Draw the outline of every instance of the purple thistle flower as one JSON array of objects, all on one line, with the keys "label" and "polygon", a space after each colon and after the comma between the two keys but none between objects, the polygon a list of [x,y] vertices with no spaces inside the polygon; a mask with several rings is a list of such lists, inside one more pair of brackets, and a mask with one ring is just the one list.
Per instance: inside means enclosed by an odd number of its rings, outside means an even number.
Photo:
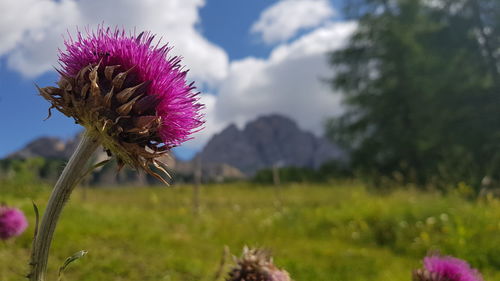
[{"label": "purple thistle flower", "polygon": [[414,280],[421,281],[484,281],[480,273],[475,269],[471,268],[469,264],[465,261],[454,257],[449,256],[431,255],[423,259],[424,268],[414,272]]},{"label": "purple thistle flower", "polygon": [[23,213],[23,212],[15,208],[11,208],[3,206],[0,206],[0,239],[5,240],[9,239],[9,238],[21,235],[26,229],[28,227],[28,223],[26,218]]},{"label": "purple thistle flower", "polygon": [[79,32],[76,41],[70,39],[65,42],[66,51],[60,51],[60,60],[63,72],[68,75],[75,75],[84,67],[100,63],[101,67],[119,65],[125,70],[132,69],[139,82],[149,81],[149,86],[145,94],[159,98],[159,103],[156,108],[157,112],[162,118],[160,134],[164,143],[170,146],[176,146],[187,140],[189,135],[201,125],[199,110],[201,105],[197,103],[196,93],[190,92],[195,88],[190,84],[186,84],[186,73],[180,65],[181,58],[177,57],[167,58],[170,48],[166,45],[161,47],[157,45],[153,46],[152,42],[155,36],[145,31],[137,36],[127,36],[125,31],[117,29],[113,31],[109,28],[105,29],[101,27],[96,33],[88,34],[86,38]]},{"label": "purple thistle flower", "polygon": [[61,78],[57,87],[47,87],[40,90],[41,95],[52,103],[52,108],[56,108],[82,125],[99,140],[109,153],[115,154],[121,165],[130,164],[138,168],[142,168],[154,176],[159,176],[149,168],[149,164],[153,164],[162,170],[156,158],[189,139],[191,134],[201,129],[203,123],[200,111],[203,106],[198,101],[198,92],[194,92],[193,83],[188,84],[186,80],[187,71],[180,65],[181,57],[168,57],[171,48],[166,45],[162,46],[152,43],[155,36],[147,32],[127,35],[124,30],[100,27],[94,32],[78,33],[76,39],[70,37],[65,42],[66,50],[60,50],[59,57]]}]

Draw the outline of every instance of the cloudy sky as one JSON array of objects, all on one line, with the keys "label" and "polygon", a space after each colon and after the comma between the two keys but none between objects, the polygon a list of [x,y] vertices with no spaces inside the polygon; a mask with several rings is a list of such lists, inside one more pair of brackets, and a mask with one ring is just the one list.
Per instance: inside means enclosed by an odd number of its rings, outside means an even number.
[{"label": "cloudy sky", "polygon": [[151,30],[175,47],[172,53],[184,56],[183,62],[190,70],[189,79],[195,81],[202,94],[201,99],[206,105],[206,128],[175,152],[182,158],[187,158],[204,145],[212,135],[232,122],[240,126],[262,114],[278,113],[291,117],[303,128],[321,136],[323,132],[323,123],[326,118],[340,112],[339,95],[334,95],[324,80],[333,74],[326,62],[326,52],[342,47],[355,27],[355,23],[342,21],[340,0],[147,0],[140,1],[134,0],[0,0],[0,98],[0,125],[2,129],[0,144],[0,158],[22,147],[36,137],[43,136],[73,137],[81,128],[58,112],[46,121],[48,103],[37,95],[34,84],[44,86],[51,85],[59,79],[53,69],[57,64],[57,48],[62,48],[63,35],[76,31],[76,27],[95,26],[100,23],[138,30]]}]

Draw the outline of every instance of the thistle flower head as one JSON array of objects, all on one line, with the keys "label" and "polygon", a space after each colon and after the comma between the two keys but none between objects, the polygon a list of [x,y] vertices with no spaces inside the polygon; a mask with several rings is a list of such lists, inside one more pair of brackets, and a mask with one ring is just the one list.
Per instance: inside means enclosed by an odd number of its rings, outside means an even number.
[{"label": "thistle flower head", "polygon": [[109,153],[115,154],[121,164],[129,164],[155,174],[149,167],[151,163],[159,167],[156,159],[174,147],[189,139],[191,134],[199,129],[202,124],[200,110],[202,106],[199,102],[192,83],[186,83],[186,72],[181,66],[179,57],[168,57],[171,47],[153,44],[154,35],[147,32],[129,35],[123,30],[100,27],[94,32],[78,33],[76,39],[70,37],[65,42],[66,50],[60,51],[59,58],[60,67],[58,71],[61,76],[57,87],[48,87],[39,89],[41,95],[52,103],[52,107],[73,118],[98,138]]},{"label": "thistle flower head", "polygon": [[413,275],[415,281],[483,281],[481,274],[475,269],[471,268],[468,263],[460,259],[449,256],[431,255],[432,256],[425,257],[423,261],[424,267],[423,269],[416,270]]},{"label": "thistle flower head", "polygon": [[10,238],[21,235],[26,229],[28,225],[27,220],[22,211],[15,208],[11,208],[4,206],[0,206],[0,239],[5,240]]},{"label": "thistle flower head", "polygon": [[249,249],[245,247],[242,256],[236,260],[236,264],[229,273],[225,281],[291,281],[288,273],[284,270],[280,270],[274,265],[271,257],[268,251],[261,249]]}]

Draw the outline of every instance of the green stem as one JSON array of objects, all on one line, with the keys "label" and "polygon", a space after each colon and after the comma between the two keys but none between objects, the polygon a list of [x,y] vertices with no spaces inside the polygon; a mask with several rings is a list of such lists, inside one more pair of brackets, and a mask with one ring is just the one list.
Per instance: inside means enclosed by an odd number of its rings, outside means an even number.
[{"label": "green stem", "polygon": [[53,190],[40,224],[40,227],[34,241],[33,246],[30,265],[31,265],[31,271],[28,277],[30,281],[44,281],[47,267],[49,252],[55,229],[59,218],[64,205],[68,200],[71,193],[84,172],[84,168],[91,156],[100,144],[98,140],[85,132],[78,146],[65,167]]}]

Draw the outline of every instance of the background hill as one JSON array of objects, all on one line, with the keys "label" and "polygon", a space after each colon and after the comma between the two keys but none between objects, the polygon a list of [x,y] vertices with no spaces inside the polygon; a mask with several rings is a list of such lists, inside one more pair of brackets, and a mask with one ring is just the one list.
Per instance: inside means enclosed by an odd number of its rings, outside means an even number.
[{"label": "background hill", "polygon": [[252,175],[260,169],[268,168],[274,165],[300,167],[316,169],[329,160],[347,161],[347,154],[336,145],[331,143],[325,139],[316,137],[312,133],[301,130],[293,120],[280,115],[267,115],[250,122],[241,130],[234,125],[229,126],[218,134],[214,135],[204,148],[200,154],[203,163],[225,163],[237,168],[247,175]]},{"label": "background hill", "polygon": [[[201,165],[203,181],[218,181],[247,179],[253,177],[257,171],[275,166],[317,169],[322,165],[330,161],[345,163],[348,158],[347,154],[337,145],[331,143],[324,138],[318,137],[309,132],[300,129],[295,122],[288,118],[280,115],[270,115],[260,117],[250,122],[241,130],[234,125],[230,125],[218,134],[214,135],[202,150],[192,160],[186,161],[176,159],[175,155],[164,157],[163,161],[168,165],[175,181],[182,182],[188,182],[193,180],[195,171]],[[39,170],[38,176],[44,179],[55,180],[56,176],[77,145],[79,136],[66,141],[52,137],[43,137],[34,140],[23,148],[10,154],[2,163],[4,177],[9,175],[8,170],[12,170],[14,161],[18,166],[22,163],[31,163],[29,169],[34,170]],[[116,175],[116,163],[109,163],[101,169],[95,172],[89,182],[93,184],[104,185],[131,184],[144,185],[156,183],[156,180],[144,174],[127,169]],[[101,161],[107,158],[106,153],[99,149],[95,156],[95,161]],[[37,158],[42,159],[33,162]]]}]

